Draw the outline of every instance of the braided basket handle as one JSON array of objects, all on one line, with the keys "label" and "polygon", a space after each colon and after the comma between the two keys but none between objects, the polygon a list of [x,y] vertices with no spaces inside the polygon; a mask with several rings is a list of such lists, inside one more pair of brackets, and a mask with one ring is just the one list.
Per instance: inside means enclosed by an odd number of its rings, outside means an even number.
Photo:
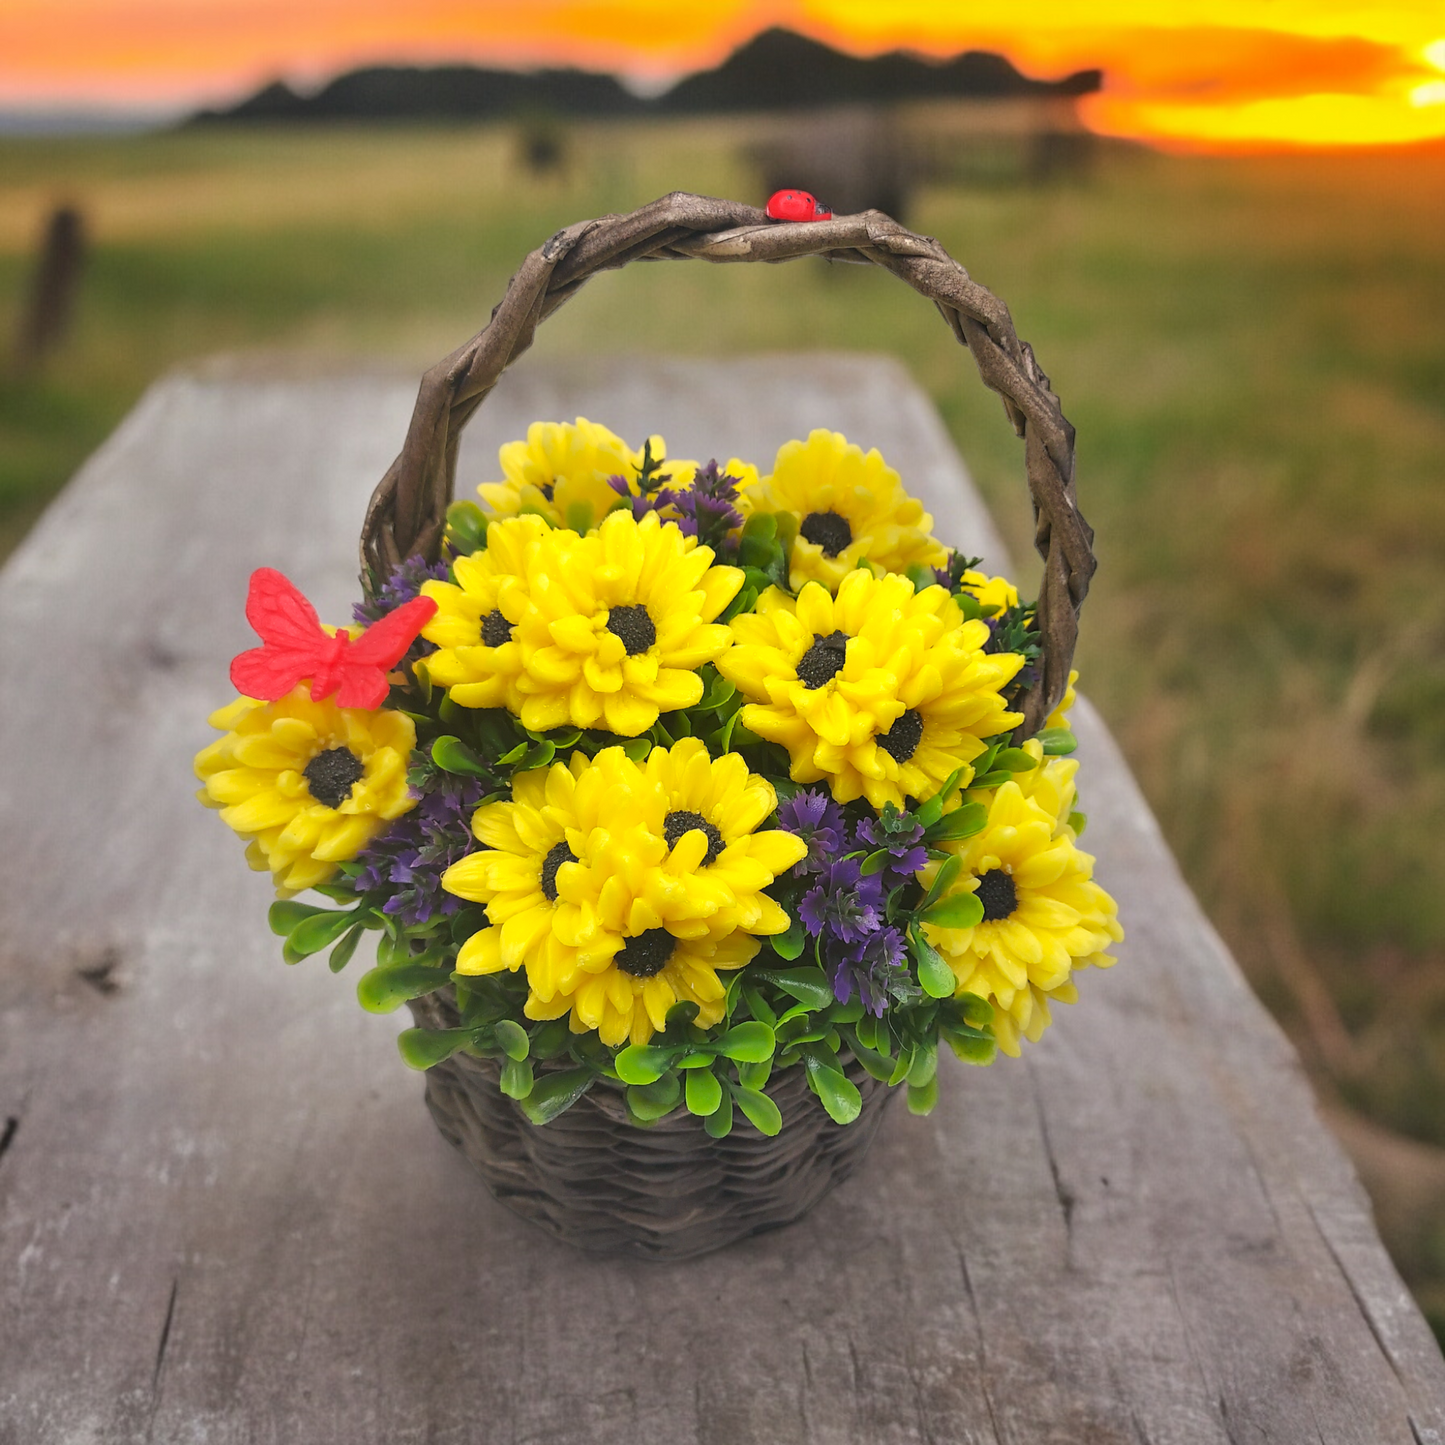
[{"label": "braided basket handle", "polygon": [[1077,617],[1096,565],[1091,530],[1075,506],[1074,433],[1028,345],[1018,340],[1006,305],[978,283],[933,239],[915,234],[877,210],[810,223],[777,223],[755,207],[678,191],[631,213],[577,223],[557,233],[524,260],[485,329],[425,374],[402,451],[372,494],[361,535],[362,583],[369,597],[398,563],[417,552],[434,559],[439,553],[452,495],[460,433],[507,367],[531,345],[537,325],[578,291],[593,274],[640,260],[699,258],[715,262],[780,261],[813,255],[882,266],[934,302],[961,344],[970,348],[982,381],[999,394],[1017,433],[1024,438],[1027,475],[1035,516],[1035,545],[1046,564],[1036,612],[1043,653],[1042,677],[1025,694],[1025,735],[1036,732],[1066,689],[1077,636]]}]

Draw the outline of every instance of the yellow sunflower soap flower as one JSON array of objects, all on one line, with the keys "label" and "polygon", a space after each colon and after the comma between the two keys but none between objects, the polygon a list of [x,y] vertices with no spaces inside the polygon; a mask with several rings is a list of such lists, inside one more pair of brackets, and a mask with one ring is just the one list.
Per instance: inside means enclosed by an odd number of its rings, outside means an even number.
[{"label": "yellow sunflower soap flower", "polygon": [[990,610],[990,615],[995,615],[1018,605],[1019,598],[1016,587],[1004,576],[992,576],[970,569],[963,572],[959,584],[959,589],[968,593],[976,599],[982,607]]},{"label": "yellow sunflower soap flower", "polygon": [[666,853],[639,888],[627,921],[638,933],[663,923],[662,911],[653,904],[653,889],[661,888],[698,912],[709,934],[718,936],[737,928],[763,936],[786,933],[791,921],[782,908],[762,891],[807,854],[807,841],[782,829],[756,831],[777,806],[776,791],[766,779],[751,773],[739,754],[712,759],[700,739],[686,737],[669,748],[654,747],[642,771],[652,790],[642,795],[645,825],[666,844]]},{"label": "yellow sunflower soap flower", "polygon": [[405,712],[339,708],[331,699],[313,703],[306,683],[277,701],[266,703],[243,697],[211,715],[210,724],[226,733],[195,756],[195,772],[205,785],[197,796],[248,842],[247,860],[255,870],[271,869],[279,894],[286,896],[331,879],[339,863],[353,859],[388,823],[416,806],[406,779],[409,756],[415,744],[415,726]]},{"label": "yellow sunflower soap flower", "polygon": [[1057,705],[1049,715],[1044,725],[1046,729],[1072,729],[1068,716],[1077,699],[1076,686],[1079,675],[1077,670],[1071,668],[1065,692]]},{"label": "yellow sunflower soap flower", "polygon": [[629,826],[634,810],[626,794],[628,778],[593,764],[579,751],[568,762],[523,772],[513,779],[511,799],[480,805],[471,825],[483,848],[447,868],[441,884],[448,892],[486,907],[489,926],[465,940],[458,954],[457,971],[464,974],[484,974],[527,967],[529,982],[549,995],[573,977],[581,966],[610,958],[618,940],[602,937],[597,891],[609,873],[606,866],[614,825]]},{"label": "yellow sunflower soap flower", "polygon": [[[994,1006],[994,1035],[1002,1051],[1017,1056],[1022,1036],[1036,1042],[1050,1022],[1050,1003],[1076,1001],[1072,972],[1086,966],[1108,967],[1116,960],[1103,950],[1123,938],[1114,901],[1092,878],[1093,858],[1076,847],[1071,833],[1042,803],[1053,798],[1046,788],[1028,797],[1016,782],[1005,783],[991,795],[985,827],[974,836],[942,845],[961,859],[961,869],[947,893],[975,893],[983,907],[983,919],[971,928],[949,929],[923,923],[924,932],[954,971],[958,993],[982,996]],[[931,877],[938,865],[932,863],[922,876]]]},{"label": "yellow sunflower soap flower", "polygon": [[1009,729],[1022,719],[1005,708],[1000,691],[1023,663],[1016,654],[984,654],[988,627],[978,619],[967,623],[940,586],[917,592],[906,577],[858,569],[847,575],[834,598],[820,583],[807,583],[795,601],[773,588],[760,597],[755,612],[733,618],[734,647],[718,661],[718,668],[749,700],[740,713],[744,727],[788,749],[791,778],[800,784],[827,780],[835,800],[844,803],[865,795],[874,806],[932,796],[950,774],[984,750],[981,739]]},{"label": "yellow sunflower soap flower", "polygon": [[[525,439],[502,445],[498,455],[504,481],[480,484],[477,492],[499,517],[535,512],[559,526],[582,532],[596,525],[620,500],[608,479],[617,474],[631,481],[642,464],[642,451],[632,447],[605,427],[578,416],[575,423],[532,423]],[[647,439],[652,458],[665,459],[665,443],[659,435]]]},{"label": "yellow sunflower soap flower", "polygon": [[761,940],[740,930],[719,937],[683,938],[665,926],[625,936],[608,966],[578,976],[574,986],[545,999],[534,990],[524,1007],[527,1018],[546,1020],[568,1015],[571,1032],[580,1033],[595,1029],[604,1045],[645,1044],[665,1026],[667,1011],[678,1001],[697,1005],[696,1026],[707,1029],[722,1021],[726,987],[718,976],[719,971],[743,968],[756,956]]},{"label": "yellow sunflower soap flower", "polygon": [[[522,774],[513,782],[513,800],[481,806],[473,830],[487,848],[452,865],[442,880],[448,891],[486,906],[490,926],[466,941],[458,955],[458,972],[479,975],[525,966],[529,989],[526,1017],[543,1020],[569,1014],[574,1032],[596,1029],[605,1044],[647,1041],[679,999],[696,1003],[703,1028],[720,1021],[723,992],[716,970],[741,967],[758,951],[757,935],[785,931],[790,920],[761,890],[806,850],[792,835],[754,831],[776,802],[769,785],[725,765],[718,773],[694,739],[694,746],[655,750],[651,775],[613,747],[589,761],[577,753],[569,764]],[[706,809],[701,827],[667,826],[669,797]],[[726,830],[726,846],[710,864],[711,829]],[[682,870],[693,859],[694,884],[688,888]]]},{"label": "yellow sunflower soap flower", "polygon": [[523,619],[528,603],[527,581],[529,561],[550,529],[540,516],[524,515],[494,522],[488,529],[486,549],[457,558],[453,564],[454,583],[428,579],[420,591],[438,603],[438,609],[421,634],[439,649],[422,663],[432,682],[447,689],[452,700],[461,706],[476,708],[506,707],[518,713],[522,700],[516,684],[522,669],[522,651],[514,639],[514,627]]},{"label": "yellow sunflower soap flower", "polygon": [[628,511],[610,514],[596,532],[583,537],[555,530],[539,546],[528,564],[528,610],[513,631],[521,647],[521,671],[517,679],[522,725],[537,732],[561,726],[600,727],[622,736],[636,736],[651,727],[661,713],[697,704],[704,688],[697,668],[720,657],[732,643],[729,628],[714,621],[740,589],[744,575],[736,568],[712,565],[714,553],[651,512],[636,521]]},{"label": "yellow sunflower soap flower", "polygon": [[865,453],[839,433],[818,428],[804,441],[789,441],[777,452],[772,473],[747,488],[748,510],[755,512],[792,512],[798,520],[798,532],[791,551],[790,587],[797,593],[808,581],[818,581],[835,592],[847,575],[865,559],[890,572],[902,573],[915,564],[938,566],[947,561],[947,550],[931,536],[932,520],[919,501],[904,490],[900,478],[875,449]]}]

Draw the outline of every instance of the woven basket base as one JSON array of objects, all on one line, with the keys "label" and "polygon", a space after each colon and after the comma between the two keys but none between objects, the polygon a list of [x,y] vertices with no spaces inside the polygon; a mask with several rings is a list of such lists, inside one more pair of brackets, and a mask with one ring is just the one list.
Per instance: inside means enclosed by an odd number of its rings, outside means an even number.
[{"label": "woven basket base", "polygon": [[[894,1091],[873,1079],[850,1057],[844,1068],[863,1096],[862,1115],[850,1126],[835,1125],[807,1086],[801,1066],[779,1070],[766,1088],[783,1115],[784,1128],[774,1139],[761,1134],[736,1111],[733,1132],[723,1141],[707,1137],[701,1120],[679,1109],[647,1128],[630,1123],[620,1090],[602,1080],[569,1110],[545,1126],[532,1125],[514,1102],[500,1092],[498,1065],[459,1054],[427,1071],[426,1101],[440,1133],[472,1162],[497,1200],[554,1236],[585,1251],[658,1260],[684,1260],[797,1220],[861,1163]],[[450,1027],[446,1005],[433,995],[411,1005],[420,1025]]]}]

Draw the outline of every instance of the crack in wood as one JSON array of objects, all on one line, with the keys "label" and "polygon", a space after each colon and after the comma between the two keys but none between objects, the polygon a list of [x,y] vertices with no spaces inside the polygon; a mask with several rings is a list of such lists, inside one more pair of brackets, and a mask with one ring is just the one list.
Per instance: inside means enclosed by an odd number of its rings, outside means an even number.
[{"label": "crack in wood", "polygon": [[1378,1326],[1368,1305],[1355,1280],[1336,1249],[1332,1240],[1320,1221],[1312,1201],[1306,1199],[1305,1203],[1317,1231],[1332,1261],[1342,1277],[1357,1308],[1378,1348],[1384,1357],[1402,1388],[1408,1389],[1408,1384],[1398,1362]]},{"label": "crack in wood", "polygon": [[1439,1431],[1432,1428],[1420,1427],[1412,1413],[1406,1418],[1415,1445],[1442,1445],[1442,1437]]},{"label": "crack in wood", "polygon": [[1062,1179],[1051,1138],[1036,1070],[1031,1067],[1028,1072],[1032,1088],[1041,1136],[1050,1170],[1054,1190],[1062,1211],[1071,1263],[1073,1246],[1072,1229],[1072,1217],[1077,1197]]},{"label": "crack in wood", "polygon": [[152,1397],[156,1395],[171,1332],[178,1289],[178,1279],[173,1277],[165,1316],[160,1336],[153,1370],[152,1389]]}]

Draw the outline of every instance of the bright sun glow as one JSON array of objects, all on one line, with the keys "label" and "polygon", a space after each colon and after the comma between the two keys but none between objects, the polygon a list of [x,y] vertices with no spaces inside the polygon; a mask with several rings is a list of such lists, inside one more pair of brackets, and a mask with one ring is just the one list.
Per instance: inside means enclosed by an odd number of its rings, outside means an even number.
[{"label": "bright sun glow", "polygon": [[0,0],[0,108],[46,104],[186,106],[236,97],[279,75],[306,85],[364,63],[460,61],[519,66],[572,64],[654,80],[710,64],[767,25],[785,25],[864,55],[901,47],[941,56],[970,48],[1002,51],[1030,75],[1055,76],[1090,66],[1105,70],[1106,89],[1083,102],[1085,122],[1102,132],[1191,149],[1381,145],[1445,139],[1445,42],[1439,0],[1170,0],[1038,0],[1026,7],[1001,7],[992,0],[716,0],[705,6],[669,0],[437,0],[141,0]]}]

